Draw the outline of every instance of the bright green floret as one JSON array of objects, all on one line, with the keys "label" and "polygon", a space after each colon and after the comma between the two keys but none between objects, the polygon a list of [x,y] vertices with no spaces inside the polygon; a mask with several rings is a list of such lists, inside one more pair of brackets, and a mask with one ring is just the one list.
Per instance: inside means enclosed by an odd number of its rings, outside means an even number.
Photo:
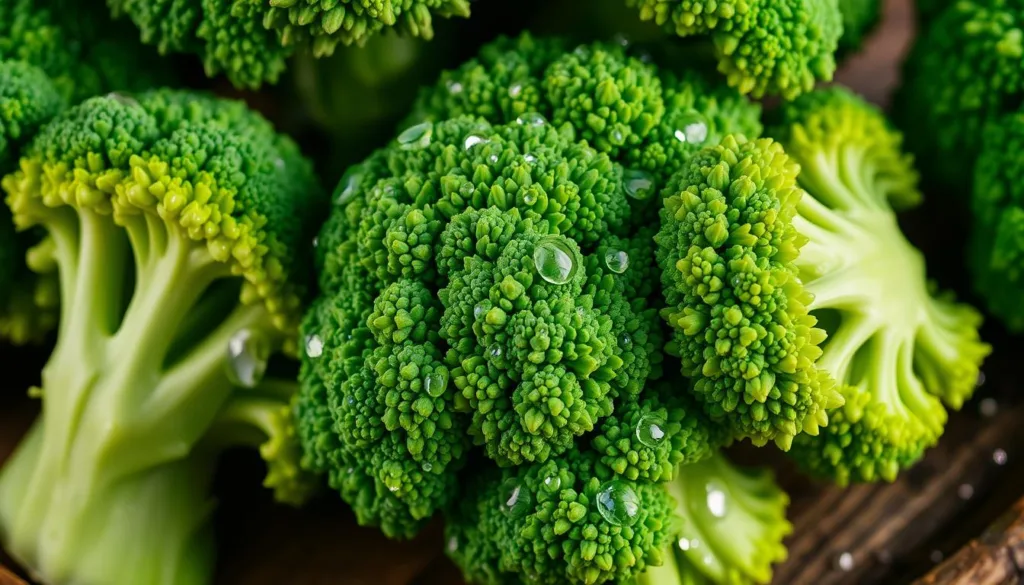
[{"label": "bright green floret", "polygon": [[1024,170],[1015,154],[1024,144],[1024,114],[1015,113],[994,120],[986,130],[984,142],[975,172],[971,203],[974,223],[970,241],[971,257],[969,265],[974,277],[974,286],[984,299],[987,308],[1009,328],[1016,332],[1024,330],[1024,303],[1021,292],[1024,281],[1024,242],[1021,237],[1024,220],[1024,194],[1019,181],[1024,175]]},{"label": "bright green floret", "polygon": [[372,36],[392,31],[426,39],[433,37],[433,17],[469,16],[469,0],[107,0],[115,15],[126,15],[138,27],[144,42],[157,47],[162,54],[185,53],[201,56],[208,76],[224,73],[235,86],[254,89],[266,82],[275,83],[286,67],[286,61],[297,48],[319,57],[332,54],[338,44],[362,46]]},{"label": "bright green floret", "polygon": [[911,157],[902,151],[902,136],[890,127],[881,112],[845,89],[834,87],[807,95],[783,107],[780,124],[771,133],[780,139],[791,159],[802,167],[797,182],[807,193],[800,201],[792,224],[806,242],[793,262],[805,291],[812,299],[808,307],[828,336],[816,366],[834,376],[846,405],[830,414],[830,422],[818,436],[798,435],[790,453],[796,461],[815,474],[826,476],[838,482],[893,480],[899,471],[912,465],[940,437],[947,416],[941,402],[956,410],[973,394],[981,363],[991,349],[978,338],[981,315],[970,306],[956,303],[949,294],[937,294],[928,279],[922,254],[905,239],[898,225],[895,211],[916,205],[921,199]]},{"label": "bright green floret", "polygon": [[841,55],[855,53],[861,49],[866,39],[878,24],[882,16],[882,0],[839,0],[839,7],[841,12],[843,24],[843,33],[839,43],[839,51]]},{"label": "bright green floret", "polygon": [[[902,87],[897,94],[894,106],[896,117],[907,138],[907,145],[923,169],[929,169],[924,179],[939,192],[955,194],[971,188],[974,167],[985,139],[988,124],[1004,115],[1016,111],[1024,94],[1024,77],[1021,66],[1024,55],[1024,0],[965,0],[952,3],[923,28],[904,66]],[[966,200],[960,204],[966,209]]]},{"label": "bright green floret", "polygon": [[785,560],[788,554],[782,540],[792,532],[792,525],[785,519],[789,498],[775,483],[769,471],[734,467],[722,454],[706,461],[685,467],[666,488],[676,502],[676,511],[682,522],[678,538],[669,545],[663,566],[652,568],[628,585],[697,585],[707,583],[744,585],[767,585],[772,580],[772,565]]},{"label": "bright green floret", "polygon": [[758,98],[768,95],[779,95],[789,100],[813,88],[816,81],[830,81],[836,69],[835,55],[845,22],[837,0],[626,0],[628,4],[639,9],[641,19],[653,21],[681,37],[708,36],[713,42],[720,72],[725,75],[730,86]]},{"label": "bright green floret", "polygon": [[816,366],[826,334],[808,308],[814,299],[801,280],[796,262],[805,239],[795,226],[804,194],[795,184],[799,167],[787,158],[780,145],[767,139],[748,142],[745,138],[729,136],[718,146],[706,148],[666,188],[658,255],[663,271],[662,283],[667,305],[662,313],[675,332],[667,351],[681,359],[683,375],[693,378],[693,391],[711,418],[727,422],[738,437],[750,437],[757,445],[772,441],[787,450],[798,433],[816,434],[828,421],[827,410],[843,404],[831,376]]},{"label": "bright green floret", "polygon": [[269,466],[266,483],[282,501],[300,502],[309,490],[301,471],[289,406],[297,384],[264,379],[268,357],[278,351],[294,354],[306,273],[303,269],[319,195],[308,164],[289,140],[275,133],[267,122],[238,103],[190,93],[166,91],[92,98],[62,113],[41,129],[24,151],[17,169],[2,181],[17,227],[45,230],[47,251],[59,274],[61,315],[57,344],[42,374],[43,414],[0,474],[0,533],[4,549],[48,583],[209,584],[213,567],[208,519],[212,503],[206,491],[218,452],[232,445],[258,445]]}]

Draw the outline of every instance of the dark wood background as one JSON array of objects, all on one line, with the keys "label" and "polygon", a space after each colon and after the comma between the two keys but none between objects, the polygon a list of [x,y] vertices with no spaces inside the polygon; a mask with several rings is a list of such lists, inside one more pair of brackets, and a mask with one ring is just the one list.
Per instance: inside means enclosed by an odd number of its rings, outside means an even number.
[{"label": "dark wood background", "polygon": [[[780,585],[904,584],[928,573],[927,584],[1019,583],[1023,563],[1024,505],[1012,506],[1024,492],[1024,405],[1016,398],[1021,344],[990,323],[984,332],[997,349],[985,367],[986,379],[977,398],[952,418],[945,436],[920,465],[891,485],[859,486],[843,490],[810,482],[797,474],[782,456],[770,449],[738,448],[735,454],[742,462],[773,466],[792,499],[789,516],[796,529],[789,542],[790,558],[777,568],[775,582]],[[374,531],[357,527],[345,505],[329,494],[301,511],[278,506],[259,487],[263,468],[254,453],[229,453],[218,475],[215,490],[222,497],[216,519],[220,550],[218,585],[461,585],[461,578],[441,552],[441,526],[434,525],[413,542],[390,543]],[[913,34],[910,0],[890,0],[885,21],[865,52],[846,63],[838,79],[884,106],[898,79],[898,64]],[[933,272],[946,286],[964,282],[960,265],[962,238],[955,218],[944,217],[941,204],[932,203],[910,217],[905,226],[914,242],[929,252]],[[0,460],[7,456],[35,413],[36,404],[20,395],[41,363],[35,352],[1,348],[5,370],[0,397]],[[971,542],[991,523],[1009,510],[984,538]],[[0,570],[0,585],[17,582],[15,577]]]}]

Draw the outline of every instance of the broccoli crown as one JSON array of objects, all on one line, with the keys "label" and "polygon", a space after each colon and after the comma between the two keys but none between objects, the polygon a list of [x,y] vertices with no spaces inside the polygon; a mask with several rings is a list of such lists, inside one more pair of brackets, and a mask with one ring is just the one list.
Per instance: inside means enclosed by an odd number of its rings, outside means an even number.
[{"label": "broccoli crown", "polygon": [[826,410],[842,404],[831,377],[816,366],[826,334],[807,310],[814,298],[805,289],[794,263],[805,240],[793,224],[803,192],[795,185],[799,167],[788,159],[779,144],[767,139],[750,142],[729,136],[720,145],[704,149],[666,187],[658,254],[667,306],[661,313],[675,330],[667,351],[681,358],[683,374],[694,379],[693,391],[713,419],[727,421],[739,437],[749,437],[759,445],[772,440],[785,450],[799,432],[815,433],[828,422]]},{"label": "broccoli crown", "polygon": [[838,0],[843,24],[843,33],[839,43],[839,50],[840,54],[854,53],[861,49],[867,37],[880,21],[882,14],[882,0]]},{"label": "broccoli crown", "polygon": [[645,481],[629,482],[602,475],[592,452],[573,452],[549,462],[501,470],[488,466],[472,474],[449,516],[446,531],[448,553],[463,570],[468,581],[482,585],[503,585],[527,582],[547,584],[620,582],[662,563],[662,556],[679,528],[672,499],[661,485]]},{"label": "broccoli crown", "polygon": [[18,60],[34,65],[50,76],[63,97],[71,103],[108,91],[119,90],[134,91],[151,87],[168,78],[165,66],[157,65],[155,55],[139,46],[130,28],[109,20],[101,4],[90,0],[75,1],[63,0],[0,0],[0,60]]},{"label": "broccoli crown", "polygon": [[[299,466],[300,451],[290,411],[297,385],[266,377],[270,355],[280,350],[294,355],[309,271],[311,231],[320,199],[311,168],[293,143],[242,104],[188,92],[157,90],[134,95],[118,94],[92,98],[55,116],[23,150],[18,169],[2,178],[6,199],[18,228],[43,230],[46,236],[27,256],[31,269],[58,273],[61,314],[57,343],[43,375],[43,413],[27,440],[0,474],[0,527],[6,548],[49,582],[105,582],[113,584],[193,585],[208,582],[212,566],[204,537],[210,506],[206,492],[216,453],[227,445],[257,445],[269,468],[265,483],[282,502],[300,502],[310,493],[309,477]],[[160,532],[139,529],[146,523],[162,526]]]},{"label": "broccoli crown", "polygon": [[[770,132],[784,143],[788,155],[801,166],[798,182],[808,193],[798,206],[794,224],[807,242],[794,262],[806,292],[812,296],[809,309],[829,335],[817,366],[835,377],[846,404],[831,415],[829,425],[817,436],[797,436],[790,454],[810,471],[842,482],[893,480],[897,472],[917,461],[925,448],[936,442],[947,418],[940,400],[956,410],[974,391],[980,365],[991,349],[979,339],[980,314],[970,306],[955,303],[950,295],[937,294],[928,280],[922,255],[903,237],[893,210],[913,206],[921,200],[911,157],[902,151],[902,136],[890,127],[881,112],[844,88],[834,87],[813,92],[783,107],[778,126]],[[896,297],[887,293],[888,289],[902,291]]]},{"label": "broccoli crown", "polygon": [[1024,114],[1013,113],[994,120],[985,130],[985,138],[975,171],[971,198],[974,226],[970,240],[971,259],[969,266],[972,272],[975,288],[983,298],[987,308],[1013,331],[1024,331],[1024,304],[1019,293],[1024,282],[1020,268],[1024,250],[1019,228],[1024,220],[1024,195],[1017,181],[1022,175],[1021,166],[1013,156],[1016,148],[1024,143]]},{"label": "broccoli crown", "polygon": [[817,80],[831,80],[836,67],[835,54],[843,29],[843,15],[840,10],[840,0],[665,0],[626,0],[629,5],[638,7],[641,19],[655,22],[681,37],[709,35],[714,44],[720,72],[727,76],[728,82],[742,93],[760,97],[777,94],[790,99],[813,88]]},{"label": "broccoli crown", "polygon": [[[29,277],[25,262],[25,255],[33,240],[32,234],[17,234],[8,207],[0,204],[0,337],[16,343],[23,343],[39,339],[54,323],[53,306],[54,299],[52,283],[43,279],[26,286],[25,279]],[[66,103],[53,81],[40,69],[22,61],[0,61],[0,173],[12,169],[20,149],[41,125],[57,114]]]},{"label": "broccoli crown", "polygon": [[637,585],[681,585],[692,581],[703,582],[698,576],[686,577],[686,573],[698,573],[713,583],[770,583],[772,576],[772,565],[785,560],[788,554],[782,540],[792,532],[792,525],[785,519],[789,498],[775,483],[770,471],[735,467],[721,454],[690,466],[666,487],[676,502],[676,510],[682,524],[678,539],[673,545],[679,575],[674,579],[659,576],[665,569],[655,569],[647,579],[637,579]]},{"label": "broccoli crown", "polygon": [[906,134],[909,149],[929,172],[926,180],[943,189],[954,193],[971,187],[973,169],[983,142],[987,123],[1016,109],[1024,92],[1024,78],[1021,74],[1021,64],[1024,53],[1020,31],[1024,23],[1024,4],[1016,0],[970,0],[952,3],[924,27],[904,65],[903,84],[895,98],[894,107],[896,118]]},{"label": "broccoli crown", "polygon": [[338,43],[363,45],[370,37],[391,29],[428,40],[433,36],[432,17],[469,16],[469,0],[404,0],[397,2],[378,0],[281,0],[268,3],[248,0],[107,0],[114,13],[127,15],[140,30],[143,42],[154,45],[163,53],[184,53],[200,55],[208,76],[224,73],[234,86],[254,89],[266,82],[274,83],[285,69],[287,60],[298,46],[309,50],[317,57],[331,55]]},{"label": "broccoli crown", "polygon": [[629,169],[631,197],[652,197],[678,167],[701,148],[733,133],[754,137],[761,135],[760,107],[739,95],[736,91],[715,83],[694,70],[675,71],[649,63],[617,44],[594,43],[569,50],[563,39],[535,38],[526,33],[516,38],[502,38],[482,48],[478,56],[452,71],[445,72],[435,86],[425,89],[418,99],[409,122],[438,121],[461,115],[479,116],[497,124],[529,119],[538,114],[556,126],[569,126],[593,148]]}]

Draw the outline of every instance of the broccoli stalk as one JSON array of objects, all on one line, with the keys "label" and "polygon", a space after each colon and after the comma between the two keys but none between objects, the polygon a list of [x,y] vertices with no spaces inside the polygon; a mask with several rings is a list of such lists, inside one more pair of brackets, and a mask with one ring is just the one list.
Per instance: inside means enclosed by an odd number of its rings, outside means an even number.
[{"label": "broccoli stalk", "polygon": [[206,491],[217,454],[227,446],[259,444],[271,463],[267,481],[280,500],[300,502],[307,492],[290,426],[290,402],[296,385],[264,380],[268,357],[279,350],[294,354],[302,290],[302,245],[317,192],[309,167],[292,144],[240,104],[187,93],[155,91],[132,98],[117,96],[90,99],[60,115],[40,132],[23,157],[18,171],[2,179],[17,226],[45,229],[59,276],[62,311],[56,345],[42,373],[43,414],[0,474],[0,531],[6,551],[50,583],[193,584],[209,583],[212,554],[207,525],[212,506]]},{"label": "broccoli stalk", "polygon": [[790,498],[775,484],[769,471],[735,467],[721,453],[706,460],[686,466],[666,488],[676,502],[676,512],[682,524],[678,539],[670,544],[661,566],[651,568],[634,580],[630,585],[696,585],[706,583],[749,583],[766,584],[771,581],[773,564],[784,561],[788,555],[782,540],[793,530],[785,515]]}]

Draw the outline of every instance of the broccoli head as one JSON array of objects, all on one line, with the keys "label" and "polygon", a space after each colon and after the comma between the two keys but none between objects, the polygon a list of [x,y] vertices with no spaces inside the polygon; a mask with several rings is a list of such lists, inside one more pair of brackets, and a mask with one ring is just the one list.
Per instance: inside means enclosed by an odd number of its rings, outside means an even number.
[{"label": "broccoli head", "polygon": [[626,0],[627,4],[638,7],[641,19],[655,22],[680,37],[709,36],[713,43],[720,72],[726,76],[730,86],[758,98],[768,95],[780,95],[788,99],[810,90],[818,80],[830,81],[836,69],[835,55],[843,29],[844,19],[840,9],[840,0]]},{"label": "broccoli head", "polygon": [[1015,149],[1024,143],[1024,113],[1013,113],[994,120],[986,129],[984,142],[975,172],[971,198],[974,224],[970,240],[971,260],[968,265],[972,272],[975,288],[983,298],[987,308],[1011,330],[1017,332],[1024,330],[1024,305],[1020,293],[1024,280],[1021,269],[1024,252],[1020,227],[1024,218],[1024,196],[1018,183],[1022,170],[1014,155]]},{"label": "broccoli head", "polygon": [[835,87],[808,94],[782,108],[779,125],[770,132],[781,140],[790,158],[801,166],[798,183],[807,193],[798,203],[793,225],[806,241],[794,263],[805,291],[811,295],[810,312],[829,335],[816,366],[834,376],[846,404],[831,414],[829,424],[818,436],[798,435],[790,454],[808,470],[840,482],[893,480],[899,470],[914,464],[942,432],[947,413],[940,402],[958,410],[975,388],[981,362],[991,349],[979,339],[980,314],[970,306],[956,303],[950,295],[937,293],[927,277],[923,255],[902,235],[894,211],[916,205],[921,199],[911,157],[902,151],[902,136],[890,127],[881,112],[844,88]]},{"label": "broccoli head", "polygon": [[318,57],[332,54],[338,44],[362,46],[370,37],[391,30],[426,39],[433,38],[433,17],[469,16],[469,0],[403,0],[399,2],[375,0],[276,0],[265,2],[247,0],[107,0],[115,15],[127,15],[139,29],[144,42],[157,47],[162,54],[185,53],[201,56],[208,76],[224,73],[235,86],[256,89],[265,82],[275,83],[285,68],[288,57],[299,47]]},{"label": "broccoli head", "polygon": [[299,448],[289,413],[296,384],[266,377],[269,356],[278,351],[294,355],[308,272],[306,261],[320,195],[309,166],[292,143],[242,104],[191,93],[161,90],[93,98],[62,112],[42,128],[23,151],[17,170],[2,178],[6,199],[18,228],[44,230],[46,252],[59,278],[61,315],[56,346],[42,374],[42,415],[0,473],[0,531],[5,549],[48,583],[207,584],[213,567],[207,522],[211,503],[206,491],[217,453],[230,445],[258,445],[269,466],[266,483],[282,501],[301,502],[310,486],[298,466]]},{"label": "broccoli head", "polygon": [[923,168],[930,170],[924,179],[942,192],[956,193],[968,190],[972,184],[973,170],[986,135],[985,130],[989,122],[1016,110],[1024,94],[1024,77],[1021,66],[1024,49],[1020,32],[1024,24],[1024,4],[1018,0],[965,0],[951,3],[923,28],[903,68],[903,85],[895,96],[894,107],[895,116],[907,138],[907,144]]},{"label": "broccoli head", "polygon": [[664,556],[666,561],[662,566],[651,568],[628,585],[698,585],[707,583],[754,584],[768,585],[772,578],[772,565],[785,560],[788,554],[782,540],[792,532],[792,525],[785,519],[789,498],[776,484],[769,470],[737,468],[720,454],[705,461],[687,466],[677,479],[665,486],[675,501],[677,514],[682,523],[677,541],[672,542]]}]

